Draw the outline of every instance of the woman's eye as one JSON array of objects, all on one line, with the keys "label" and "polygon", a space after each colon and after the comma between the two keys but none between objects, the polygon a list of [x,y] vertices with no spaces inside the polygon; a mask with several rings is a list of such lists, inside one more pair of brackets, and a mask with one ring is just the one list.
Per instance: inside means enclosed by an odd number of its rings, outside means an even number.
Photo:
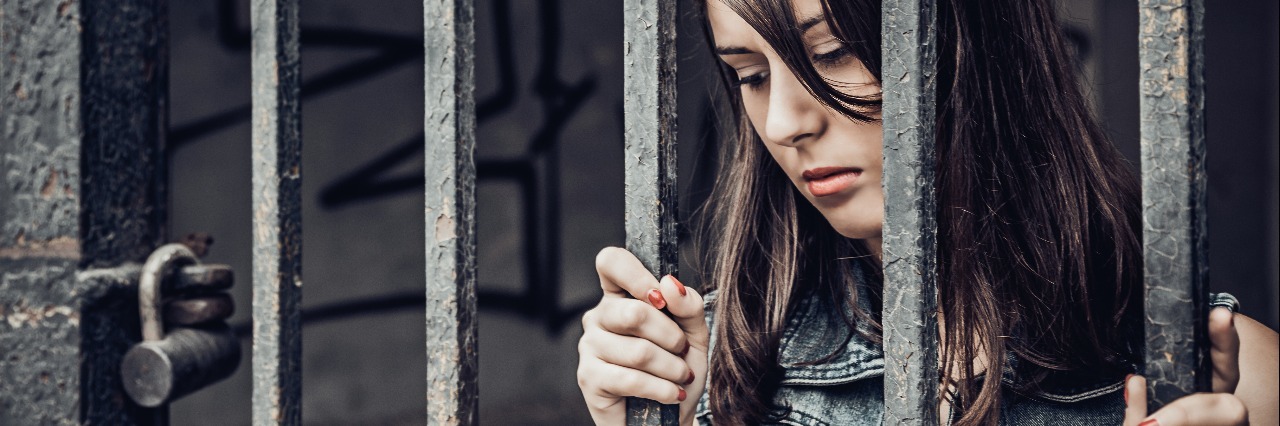
[{"label": "woman's eye", "polygon": [[840,43],[838,47],[824,53],[814,53],[811,58],[813,63],[820,66],[834,66],[843,63],[852,53],[850,48],[846,44]]},{"label": "woman's eye", "polygon": [[746,86],[749,88],[754,89],[759,87],[767,81],[769,74],[768,72],[759,72],[759,73],[738,77],[734,87]]}]

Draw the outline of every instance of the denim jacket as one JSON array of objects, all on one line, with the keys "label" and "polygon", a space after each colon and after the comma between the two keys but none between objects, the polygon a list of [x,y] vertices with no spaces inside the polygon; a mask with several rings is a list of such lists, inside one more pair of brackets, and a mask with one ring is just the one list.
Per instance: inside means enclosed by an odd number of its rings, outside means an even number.
[{"label": "denim jacket", "polygon": [[[788,323],[780,343],[780,362],[784,370],[780,386],[774,397],[774,405],[791,408],[779,423],[801,425],[882,425],[884,357],[880,346],[856,334],[845,343],[848,327],[840,317],[834,314],[833,303],[820,297],[809,297],[799,302]],[[1040,385],[1041,391],[1028,394],[1015,392],[1011,373],[1002,378],[1001,424],[1018,425],[1063,424],[1118,425],[1123,421],[1123,377],[1105,377],[1076,373],[1053,374]],[[703,426],[713,424],[705,390],[700,397],[696,411],[697,422]],[[708,325],[714,328],[712,313],[715,296],[713,291],[705,297]],[[832,353],[841,344],[845,345],[843,351],[828,361],[818,364],[811,363]],[[711,345],[716,343],[713,333]]]}]

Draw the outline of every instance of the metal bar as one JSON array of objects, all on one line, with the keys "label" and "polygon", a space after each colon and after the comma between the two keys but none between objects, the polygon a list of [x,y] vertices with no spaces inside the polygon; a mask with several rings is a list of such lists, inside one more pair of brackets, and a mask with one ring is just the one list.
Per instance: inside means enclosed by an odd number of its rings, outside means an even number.
[{"label": "metal bar", "polygon": [[474,66],[474,0],[424,0],[425,110],[425,161],[426,281],[427,423],[434,425],[478,424],[478,356],[474,210],[475,190],[475,165],[473,155],[475,139]]},{"label": "metal bar", "polygon": [[254,0],[251,5],[252,37],[252,86],[253,130],[252,151],[253,173],[253,373],[252,420],[255,425],[282,424],[301,425],[301,339],[300,316],[301,288],[301,142],[300,95],[301,68],[299,54],[298,0]]},{"label": "metal bar", "polygon": [[4,92],[0,97],[0,318],[0,382],[0,424],[163,424],[165,409],[146,409],[127,402],[119,372],[120,358],[139,337],[136,288],[139,268],[119,265],[144,258],[165,236],[164,184],[165,171],[163,146],[168,79],[168,35],[167,2],[159,0],[85,1],[73,0],[3,0],[0,11],[0,85]]},{"label": "metal bar", "polygon": [[1206,179],[1205,171],[1203,45],[1203,0],[1141,0],[1139,9],[1141,144],[1145,293],[1145,373],[1148,379],[1149,409],[1153,411],[1179,397],[1210,389],[1211,375],[1207,352],[1207,299],[1208,293]]},{"label": "metal bar", "polygon": [[[625,170],[625,212],[626,246],[649,270],[661,275],[677,273],[678,260],[676,162],[676,48],[677,2],[673,0],[624,0],[624,94]],[[653,401],[639,398],[627,398],[627,425],[677,425],[679,411],[677,405],[663,405]]]},{"label": "metal bar", "polygon": [[883,233],[884,297],[882,316],[885,359],[884,393],[885,397],[884,423],[896,425],[938,425],[938,344],[935,283],[936,241],[935,196],[934,192],[936,51],[936,8],[934,0],[884,0],[883,5],[882,37],[883,67],[883,191],[886,196]]}]

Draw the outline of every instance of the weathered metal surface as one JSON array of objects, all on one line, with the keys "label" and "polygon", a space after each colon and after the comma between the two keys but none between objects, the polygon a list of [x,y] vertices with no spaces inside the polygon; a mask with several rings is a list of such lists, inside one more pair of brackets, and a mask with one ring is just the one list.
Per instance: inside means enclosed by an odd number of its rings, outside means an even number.
[{"label": "weathered metal surface", "polygon": [[252,46],[252,93],[253,115],[252,127],[253,199],[253,373],[252,420],[255,425],[281,424],[296,425],[301,423],[301,347],[300,304],[302,287],[301,264],[301,128],[299,92],[301,77],[301,67],[299,55],[298,0],[253,0],[251,4]]},{"label": "weathered metal surface", "polygon": [[934,0],[885,0],[883,4],[882,38],[883,42],[883,144],[884,166],[882,185],[885,196],[885,210],[883,236],[884,294],[882,317],[886,367],[884,383],[885,406],[884,423],[895,425],[933,425],[938,423],[938,345],[935,283],[936,239],[935,198],[934,190],[936,51],[936,8]]},{"label": "weathered metal surface", "polygon": [[143,339],[147,341],[156,341],[161,339],[164,333],[164,326],[160,316],[161,302],[161,283],[168,274],[181,265],[197,262],[194,254],[187,247],[180,244],[169,244],[159,248],[149,256],[143,266],[138,292],[138,305]]},{"label": "weathered metal surface", "polygon": [[1146,326],[1145,373],[1148,379],[1149,409],[1155,410],[1181,396],[1210,389],[1211,372],[1208,358],[1207,317],[1208,277],[1206,183],[1204,126],[1203,21],[1203,0],[1141,0],[1140,5],[1140,92],[1144,262],[1146,290]]},{"label": "weathered metal surface", "polygon": [[137,293],[139,317],[143,341],[129,350],[120,364],[120,373],[125,391],[135,403],[144,407],[158,407],[225,378],[234,372],[240,361],[239,340],[225,323],[206,324],[203,328],[169,328],[168,333],[161,315],[162,283],[171,277],[180,266],[198,263],[195,253],[185,245],[174,243],[159,247],[148,258],[142,267]]},{"label": "weathered metal surface", "polygon": [[181,327],[172,330],[159,340],[146,340],[130,349],[121,362],[120,371],[125,391],[134,402],[145,407],[155,407],[171,402],[226,378],[234,373],[239,364],[241,351],[238,338],[225,323],[219,322],[198,327]]},{"label": "weathered metal surface", "polygon": [[138,336],[135,289],[137,266],[101,270],[96,267],[140,260],[164,236],[163,135],[167,79],[167,3],[156,0],[93,1],[5,0],[0,15],[0,91],[0,218],[0,424],[151,424],[163,419],[163,411],[143,409],[126,402],[118,376],[119,359]]},{"label": "weathered metal surface", "polygon": [[217,264],[203,264],[181,267],[174,278],[165,282],[164,291],[174,294],[202,294],[222,291],[231,288],[234,282],[234,274],[230,266]]},{"label": "weathered metal surface", "polygon": [[433,425],[478,424],[478,352],[475,270],[475,165],[473,155],[475,140],[474,68],[474,8],[472,0],[424,0],[425,112],[425,201],[427,401],[427,423]]},{"label": "weathered metal surface", "polygon": [[163,315],[164,320],[167,324],[185,326],[196,325],[209,322],[227,320],[234,312],[234,304],[230,295],[224,293],[172,301],[165,304]]},{"label": "weathered metal surface", "polygon": [[[624,61],[625,213],[626,247],[651,271],[659,275],[676,274],[678,262],[676,159],[676,50],[677,2],[673,0],[625,0],[624,5]],[[638,398],[627,398],[628,425],[678,425],[678,407]]]}]

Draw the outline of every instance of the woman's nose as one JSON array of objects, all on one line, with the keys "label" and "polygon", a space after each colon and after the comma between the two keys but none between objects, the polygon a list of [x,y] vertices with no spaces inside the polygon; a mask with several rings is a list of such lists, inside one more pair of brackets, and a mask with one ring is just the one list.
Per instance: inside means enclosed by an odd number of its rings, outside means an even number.
[{"label": "woman's nose", "polygon": [[810,94],[790,70],[784,66],[779,72],[774,72],[769,83],[769,101],[764,136],[768,142],[775,143],[786,146],[794,146],[806,140],[820,135],[824,127],[823,116],[824,108],[819,101]]}]

